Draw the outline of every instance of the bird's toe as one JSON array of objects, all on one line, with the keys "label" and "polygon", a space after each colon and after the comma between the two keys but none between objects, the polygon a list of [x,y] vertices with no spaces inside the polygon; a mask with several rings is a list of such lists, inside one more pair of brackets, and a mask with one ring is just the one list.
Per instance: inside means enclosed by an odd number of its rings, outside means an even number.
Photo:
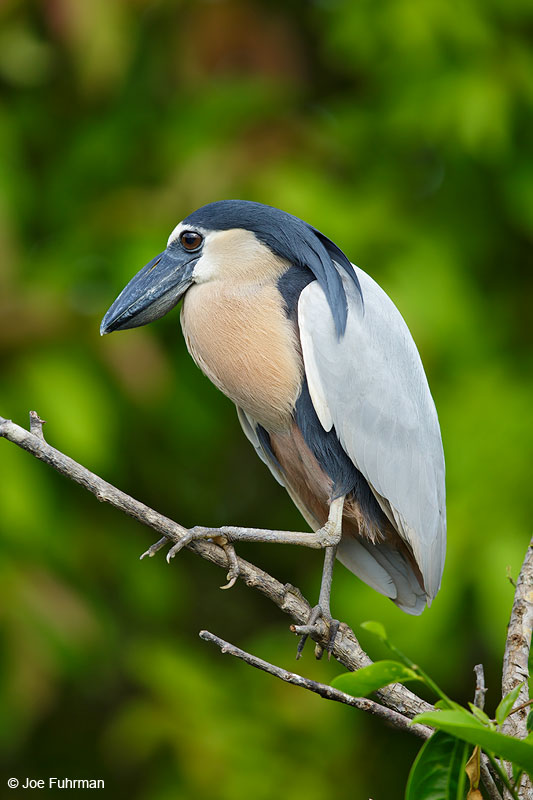
[{"label": "bird's toe", "polygon": [[[333,650],[337,634],[339,630],[340,624],[339,620],[334,620],[329,614],[324,611],[320,605],[316,605],[312,609],[306,624],[302,625],[292,625],[290,629],[301,637],[298,644],[296,656],[297,660],[301,658],[306,641],[311,636],[321,633],[319,622],[322,619],[328,627],[328,641],[327,650],[329,659]],[[315,648],[315,657],[318,659],[322,658],[324,650],[321,644],[316,643]]]}]

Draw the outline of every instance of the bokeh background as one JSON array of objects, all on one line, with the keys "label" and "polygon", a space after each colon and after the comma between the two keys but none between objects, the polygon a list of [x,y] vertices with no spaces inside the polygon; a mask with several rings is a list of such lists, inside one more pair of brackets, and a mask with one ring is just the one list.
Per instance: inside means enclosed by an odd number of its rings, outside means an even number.
[{"label": "bokeh background", "polygon": [[[337,566],[332,611],[355,627],[368,618],[381,620],[394,641],[463,703],[473,696],[473,664],[485,662],[489,711],[497,701],[502,651],[513,592],[506,569],[516,576],[531,533],[531,241],[533,213],[531,4],[526,0],[470,2],[387,0],[165,2],[161,0],[4,0],[0,6],[0,414],[27,426],[29,408],[47,419],[47,440],[123,489],[187,525],[232,523],[299,529],[303,521],[242,436],[232,405],[198,371],[184,350],[177,310],[153,326],[100,339],[99,319],[127,280],[164,246],[171,228],[190,211],[209,201],[236,196],[282,207],[319,227],[380,282],[403,312],[421,351],[440,416],[448,468],[449,551],[442,589],[431,610],[413,619]],[[185,551],[168,567],[162,554],[141,564],[137,558],[155,537],[6,441],[0,443],[0,712],[1,786],[9,776],[105,778],[108,797],[198,800],[400,798],[419,742],[351,709],[337,706],[225,658],[197,638],[204,627],[276,663],[294,670],[295,643],[284,615],[244,585],[220,594],[223,572]],[[311,550],[255,544],[239,552],[314,598],[320,585],[321,557]],[[300,666],[304,674],[327,681],[340,671],[336,663],[315,663],[310,648]],[[385,654],[363,630],[360,638],[375,658]]]}]

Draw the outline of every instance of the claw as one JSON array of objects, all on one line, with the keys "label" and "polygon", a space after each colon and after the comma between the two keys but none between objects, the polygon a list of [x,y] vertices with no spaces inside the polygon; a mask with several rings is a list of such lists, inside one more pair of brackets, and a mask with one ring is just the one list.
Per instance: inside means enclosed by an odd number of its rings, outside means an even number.
[{"label": "claw", "polygon": [[235,574],[230,570],[227,574],[226,578],[227,576],[228,583],[222,586],[220,586],[220,589],[224,590],[232,588],[237,580],[239,574]]},{"label": "claw", "polygon": [[188,543],[187,538],[189,537],[184,537],[184,539],[178,542],[171,547],[168,552],[166,556],[166,561],[170,564],[171,559],[173,559],[176,554],[179,553],[186,543]]},{"label": "claw", "polygon": [[297,628],[306,627],[308,626],[293,626],[296,633],[302,634],[297,647],[296,660],[300,660],[302,656],[304,647],[308,637],[309,633],[307,632],[303,633],[301,630],[297,630]]},{"label": "claw", "polygon": [[165,536],[150,546],[140,557],[140,561],[146,557],[152,557],[163,547],[168,543],[168,540]]},{"label": "claw", "polygon": [[169,550],[166,557],[167,563],[170,563],[171,559],[187,545],[194,539],[194,534],[193,530],[188,530]]},{"label": "claw", "polygon": [[[166,557],[168,563],[170,563],[171,558],[185,546],[193,538],[190,530],[182,539],[171,547]],[[140,556],[140,561],[146,557],[152,557],[161,549],[169,543],[169,538],[163,537],[152,545]]]},{"label": "claw", "polygon": [[221,546],[225,553],[228,563],[229,570],[226,577],[228,581],[228,583],[220,587],[223,590],[232,588],[240,574],[240,570],[235,550],[233,544],[227,540],[226,536],[218,536],[212,540]]}]

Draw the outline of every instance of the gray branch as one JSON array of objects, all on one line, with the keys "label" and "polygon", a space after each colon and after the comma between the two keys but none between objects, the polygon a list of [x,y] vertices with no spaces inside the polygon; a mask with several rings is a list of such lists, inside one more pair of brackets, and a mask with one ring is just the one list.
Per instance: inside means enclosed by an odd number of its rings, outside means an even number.
[{"label": "gray branch", "polygon": [[[480,753],[480,768],[481,778],[490,800],[502,800],[502,796],[496,784],[493,776],[490,770],[490,762],[485,753]],[[485,703],[485,697],[487,689],[485,683],[484,667],[481,663],[474,667],[474,671],[476,678],[476,682],[474,700],[474,705],[483,710]]]},{"label": "gray branch", "polygon": [[[42,433],[42,422],[36,413],[31,412],[31,431],[27,430],[0,416],[0,436],[12,442],[49,465],[68,478],[78,483],[92,493],[102,502],[106,502],[154,530],[162,537],[148,552],[152,554],[162,547],[167,539],[170,543],[177,543],[188,537],[188,529],[152,509],[118,489],[47,443]],[[309,618],[311,606],[298,589],[288,584],[283,584],[267,573],[244,559],[237,558],[239,577],[246,585],[259,591],[268,598],[299,625],[305,624]],[[392,684],[376,693],[379,703],[396,713],[410,719],[418,714],[433,710],[433,706],[400,684]],[[354,633],[347,624],[341,623],[332,654],[347,670],[354,671],[373,662],[361,647]],[[204,540],[187,542],[186,547],[203,558],[231,572],[235,565],[223,546]],[[326,650],[328,643],[328,626],[320,619],[316,631],[311,637]],[[213,529],[212,536],[216,537],[218,532],[224,542],[223,530]]]},{"label": "gray branch", "polygon": [[[533,623],[533,538],[528,548],[518,579],[509,623],[503,663],[502,686],[502,696],[506,695],[519,684],[523,682],[522,688],[516,702],[517,706],[526,703],[529,699],[528,683],[529,675],[528,663]],[[505,724],[505,733],[521,738],[527,736],[526,723],[528,708],[523,709],[509,716]]]},{"label": "gray branch", "polygon": [[[517,582],[507,635],[503,662],[502,681],[502,695],[504,696],[521,683],[523,684],[516,702],[517,712],[509,714],[501,729],[505,734],[522,739],[527,735],[526,722],[529,710],[527,703],[530,698],[528,685],[529,675],[528,664],[533,624],[533,538],[529,545]],[[533,797],[533,783],[529,777],[524,776],[518,788],[519,797],[525,799]]]},{"label": "gray branch", "polygon": [[485,703],[486,688],[485,683],[484,668],[482,664],[479,664],[474,667],[474,671],[476,678],[476,683],[474,699],[474,705],[483,710]]},{"label": "gray branch", "polygon": [[223,654],[229,654],[256,668],[264,671],[288,683],[313,692],[326,699],[342,703],[359,709],[380,717],[395,727],[411,733],[425,740],[434,733],[432,729],[423,725],[411,723],[408,717],[367,698],[356,698],[329,685],[320,683],[274,665],[243,650],[207,631],[203,630],[199,635],[203,640],[212,642],[218,646]]}]

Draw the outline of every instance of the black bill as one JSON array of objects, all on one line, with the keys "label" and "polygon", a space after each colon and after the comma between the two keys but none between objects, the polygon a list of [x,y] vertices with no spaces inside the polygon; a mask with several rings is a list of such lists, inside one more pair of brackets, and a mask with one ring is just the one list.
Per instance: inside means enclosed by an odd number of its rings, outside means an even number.
[{"label": "black bill", "polygon": [[191,255],[182,251],[173,251],[166,250],[151,261],[133,277],[111,306],[103,318],[100,329],[101,335],[117,331],[141,326],[160,318],[176,305],[192,283],[192,274],[200,254]]}]

